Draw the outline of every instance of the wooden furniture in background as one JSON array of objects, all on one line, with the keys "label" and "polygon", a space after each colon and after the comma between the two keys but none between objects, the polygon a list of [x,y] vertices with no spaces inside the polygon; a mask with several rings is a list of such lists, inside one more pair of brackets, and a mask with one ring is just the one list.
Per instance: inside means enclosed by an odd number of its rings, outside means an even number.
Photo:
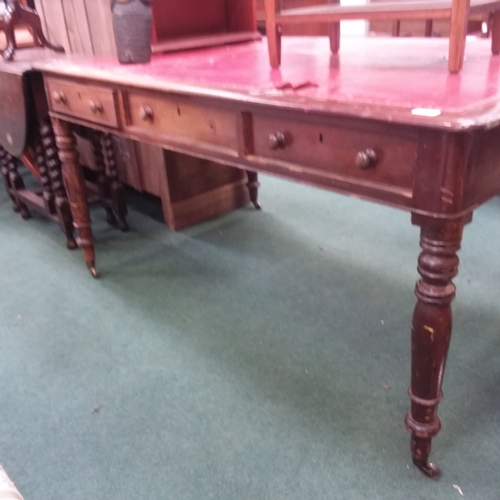
[{"label": "wooden furniture in background", "polygon": [[16,34],[15,30],[16,26],[26,26],[32,34],[34,39],[35,45],[41,45],[57,52],[64,52],[63,47],[50,43],[46,38],[42,30],[41,22],[39,16],[31,9],[21,4],[20,0],[8,0],[6,10],[3,19],[3,29],[5,33],[7,44],[6,48],[2,51],[2,57],[7,61],[12,60],[16,49],[19,48],[16,39]]},{"label": "wooden furniture in background", "polygon": [[[121,138],[114,138],[120,179],[135,189],[161,198],[165,221],[171,229],[179,230],[245,205],[250,201],[246,185],[249,181],[246,173],[228,166],[222,167],[212,162],[164,152],[161,148]],[[207,0],[157,0],[153,3],[156,31],[156,41],[167,44],[164,49],[180,48],[185,44],[225,43],[247,37],[255,38],[255,17],[252,0],[231,1]],[[63,45],[67,53],[95,56],[116,56],[116,50],[112,26],[112,18],[109,0],[35,0],[37,11],[41,17],[44,30],[50,41]],[[87,141],[78,140],[82,162],[90,168],[96,169],[91,146]],[[169,16],[174,5],[178,7],[179,24],[175,29]],[[204,35],[200,38],[195,38],[196,30]],[[170,27],[177,30],[169,34]]]},{"label": "wooden furniture in background", "polygon": [[254,40],[261,38],[256,29],[255,9],[254,0],[155,0],[152,5],[153,15],[153,52],[173,51]]},{"label": "wooden furniture in background", "polygon": [[[451,333],[451,303],[455,295],[453,279],[458,271],[458,254],[464,225],[471,221],[474,209],[500,192],[500,58],[491,60],[488,41],[479,39],[467,48],[472,57],[460,75],[448,75],[444,58],[448,43],[446,39],[352,38],[345,42],[339,65],[330,65],[323,38],[284,39],[286,51],[298,63],[287,69],[284,82],[268,69],[265,45],[257,43],[178,54],[166,54],[153,60],[145,80],[141,66],[119,67],[117,63],[74,62],[68,65],[47,62],[36,65],[43,73],[64,171],[77,191],[83,189],[70,123],[77,123],[249,170],[262,172],[384,203],[411,212],[411,222],[420,227],[421,252],[418,262],[417,302],[412,325],[412,377],[409,393],[411,406],[405,424],[411,435],[412,460],[427,476],[436,477],[439,471],[429,460],[432,439],[442,427],[436,411],[442,398],[441,386]],[[51,96],[63,88],[69,97],[82,89],[92,89],[96,97],[114,94],[120,106],[107,109],[98,117],[76,113],[71,102],[57,103]],[[92,242],[92,233],[87,211],[82,205],[74,214],[83,241]],[[87,262],[95,263],[92,243],[83,246]],[[294,82],[312,81],[314,86],[292,88]],[[204,63],[208,54],[215,69],[207,73]]]},{"label": "wooden furniture in background", "polygon": [[[287,36],[294,36],[298,35],[305,36],[324,36],[328,35],[328,27],[327,23],[307,23],[309,24],[295,25],[287,25],[282,27],[282,35]],[[314,6],[329,4],[329,0],[282,0],[282,8],[287,9],[309,6]],[[265,33],[265,13],[264,0],[256,0],[256,10],[257,26],[262,33]]]},{"label": "wooden furniture in background", "polygon": [[267,35],[270,65],[275,68],[279,67],[281,62],[281,27],[285,25],[302,24],[313,22],[322,22],[329,23],[330,29],[330,44],[332,53],[337,53],[339,49],[339,22],[343,20],[361,19],[372,20],[382,19],[395,21],[407,19],[449,19],[451,24],[449,39],[448,62],[448,70],[454,74],[462,69],[468,21],[470,16],[475,15],[489,14],[493,15],[492,26],[492,53],[497,56],[500,52],[500,1],[496,0],[415,0],[398,3],[390,2],[381,2],[358,6],[325,5],[325,6],[290,9],[282,9],[280,0],[265,0]]},{"label": "wooden furniture in background", "polygon": [[[47,57],[52,57],[52,53],[42,49],[30,49],[17,54],[16,61],[0,62],[0,155],[0,168],[6,190],[12,201],[12,207],[15,212],[19,212],[25,220],[31,217],[30,209],[34,210],[60,225],[66,236],[67,248],[72,249],[78,248],[74,235],[73,220],[66,191],[51,122],[48,116],[48,109],[42,77],[32,71],[32,62]],[[106,209],[109,224],[117,223],[121,230],[127,230],[126,213],[127,211],[123,196],[123,189],[118,181],[113,146],[106,134],[85,129],[84,133],[92,138],[98,174],[98,182],[97,187],[87,182],[85,195],[91,203],[98,202]],[[34,189],[27,189],[18,168],[17,157],[39,182],[41,187]]]},{"label": "wooden furniture in background", "polygon": [[[398,20],[393,21],[381,20],[373,20],[369,22],[368,33],[372,35],[405,36],[405,37],[416,36],[436,36],[449,37],[450,29],[450,24],[449,20],[408,20],[404,21]],[[318,36],[328,36],[328,23],[308,23],[306,24],[300,24],[286,25],[282,26],[282,36],[293,35]],[[328,5],[328,0],[281,0],[282,9],[289,9],[309,6],[324,5]],[[481,33],[481,36],[488,36],[488,30],[483,31],[483,22],[489,24],[487,16],[472,16],[469,20],[467,34]],[[265,33],[265,15],[264,0],[256,0],[256,9],[257,25],[260,32]],[[371,0],[371,4],[387,0]]]}]

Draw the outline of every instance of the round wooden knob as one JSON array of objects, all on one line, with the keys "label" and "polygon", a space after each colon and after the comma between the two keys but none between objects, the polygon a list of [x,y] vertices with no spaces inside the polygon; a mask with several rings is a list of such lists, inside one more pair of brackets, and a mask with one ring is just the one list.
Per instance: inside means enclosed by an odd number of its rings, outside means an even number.
[{"label": "round wooden knob", "polygon": [[95,114],[102,113],[103,111],[103,106],[101,102],[97,101],[91,101],[93,100],[89,101],[89,107],[92,113]]},{"label": "round wooden knob", "polygon": [[141,107],[139,112],[140,116],[141,119],[145,121],[152,121],[154,117],[154,113],[152,109],[148,106],[144,106],[142,107]]},{"label": "round wooden knob", "polygon": [[67,101],[65,94],[61,91],[60,90],[56,90],[52,92],[52,96],[53,100],[56,104],[65,104]]},{"label": "round wooden knob", "polygon": [[364,151],[358,152],[356,156],[355,161],[356,166],[362,169],[366,169],[375,167],[378,162],[378,157],[376,152],[373,149],[369,148]]},{"label": "round wooden knob", "polygon": [[270,148],[270,149],[275,150],[280,148],[284,148],[286,146],[286,142],[285,135],[281,132],[277,132],[270,134],[270,135],[268,139],[268,144]]}]

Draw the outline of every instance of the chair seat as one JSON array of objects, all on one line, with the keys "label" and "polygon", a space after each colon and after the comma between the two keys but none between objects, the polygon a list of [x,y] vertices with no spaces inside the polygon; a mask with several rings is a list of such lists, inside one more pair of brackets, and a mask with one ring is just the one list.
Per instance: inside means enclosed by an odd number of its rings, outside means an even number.
[{"label": "chair seat", "polygon": [[[451,17],[452,2],[448,0],[419,0],[408,2],[380,2],[361,5],[346,5],[332,4],[289,9],[284,9],[276,14],[276,21],[285,24],[317,22],[333,22],[351,19],[382,19],[387,20],[407,18],[412,19],[426,19],[430,18],[437,19],[447,19]],[[493,12],[500,9],[500,2],[496,0],[471,0],[469,15]]]}]

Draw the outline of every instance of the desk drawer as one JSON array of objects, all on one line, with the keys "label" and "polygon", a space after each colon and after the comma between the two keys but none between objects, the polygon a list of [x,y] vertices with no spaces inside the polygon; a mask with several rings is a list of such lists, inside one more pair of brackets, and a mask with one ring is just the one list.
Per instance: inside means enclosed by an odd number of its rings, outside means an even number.
[{"label": "desk drawer", "polygon": [[118,127],[117,109],[116,105],[115,92],[110,89],[75,83],[71,83],[55,79],[47,78],[46,85],[50,109],[56,112],[87,120],[94,123],[110,126],[116,128]]},{"label": "desk drawer", "polygon": [[366,131],[367,129],[343,128],[292,119],[288,120],[264,116],[253,115],[253,154],[259,157],[287,162],[294,165],[322,171],[405,188],[411,188],[413,184],[413,171],[416,155],[416,140]]},{"label": "desk drawer", "polygon": [[152,94],[130,93],[126,96],[127,125],[137,131],[151,135],[167,135],[174,139],[189,142],[204,143],[238,152],[238,140],[236,122],[236,116],[234,111],[209,105],[199,101],[181,96],[170,95],[160,96]]}]

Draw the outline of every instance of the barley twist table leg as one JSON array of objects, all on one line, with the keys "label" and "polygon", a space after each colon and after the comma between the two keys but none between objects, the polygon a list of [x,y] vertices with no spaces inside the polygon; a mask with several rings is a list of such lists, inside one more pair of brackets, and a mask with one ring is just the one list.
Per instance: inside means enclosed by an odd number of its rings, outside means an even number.
[{"label": "barley twist table leg", "polygon": [[102,132],[92,131],[92,147],[98,175],[97,184],[100,200],[107,214],[107,222],[110,224],[116,224],[116,218],[112,210],[108,204],[108,201],[111,197],[111,179],[106,174],[106,170],[103,152],[102,142],[104,134]]},{"label": "barley twist table leg", "polygon": [[127,209],[124,190],[118,176],[118,171],[112,136],[108,133],[103,134],[102,143],[104,154],[107,164],[111,181],[111,195],[113,210],[118,219],[118,226],[121,231],[129,231],[129,226],[126,219]]},{"label": "barley twist table leg", "polygon": [[0,144],[0,165],[2,176],[3,177],[6,191],[12,201],[12,208],[15,212],[19,212],[19,208],[17,200],[13,194],[11,183],[10,181],[8,168],[7,163],[7,151]]},{"label": "barley twist table leg", "polygon": [[39,126],[40,142],[35,148],[36,157],[42,180],[43,192],[43,197],[46,205],[52,214],[56,214],[61,228],[66,236],[66,247],[70,250],[74,250],[79,247],[74,236],[74,231],[73,218],[62,176],[62,170],[61,163],[58,156],[56,144],[50,118],[46,118],[40,122]]},{"label": "barley twist table leg", "polygon": [[51,123],[49,117],[40,123],[40,134],[43,148],[45,155],[45,162],[51,183],[51,187],[55,197],[55,210],[61,227],[66,236],[67,240],[66,247],[71,250],[76,249],[78,245],[74,237],[74,223],[69,201],[63,180],[61,162],[59,158]]},{"label": "barley twist table leg", "polygon": [[17,195],[17,191],[26,189],[23,180],[17,169],[16,159],[2,147],[0,145],[0,159],[2,166],[2,172],[7,190],[13,203],[12,207],[15,212],[19,212],[23,219],[29,219],[31,216],[30,212],[25,204],[21,201]]}]

